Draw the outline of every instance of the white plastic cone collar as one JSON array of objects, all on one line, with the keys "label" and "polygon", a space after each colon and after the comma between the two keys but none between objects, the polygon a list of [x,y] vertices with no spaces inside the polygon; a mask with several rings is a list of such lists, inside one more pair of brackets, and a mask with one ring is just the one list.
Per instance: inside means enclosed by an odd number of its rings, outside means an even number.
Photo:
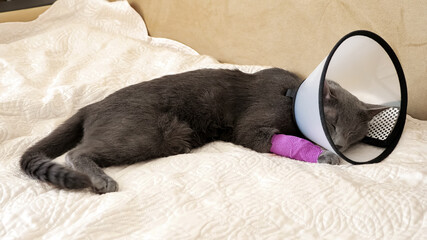
[{"label": "white plastic cone collar", "polygon": [[[307,138],[327,149],[334,152],[347,161],[354,164],[380,162],[392,152],[400,138],[406,119],[407,96],[406,83],[402,68],[396,56],[390,46],[380,36],[368,31],[355,31],[344,36],[335,46],[330,53],[316,68],[299,87],[294,99],[294,116],[299,129]],[[323,107],[323,86],[325,78],[336,81],[344,88],[364,102],[374,104],[392,107],[399,109],[397,120],[395,126],[389,135],[389,140],[386,147],[377,147],[363,143],[357,144],[344,152],[340,152],[329,135],[324,118]]]}]

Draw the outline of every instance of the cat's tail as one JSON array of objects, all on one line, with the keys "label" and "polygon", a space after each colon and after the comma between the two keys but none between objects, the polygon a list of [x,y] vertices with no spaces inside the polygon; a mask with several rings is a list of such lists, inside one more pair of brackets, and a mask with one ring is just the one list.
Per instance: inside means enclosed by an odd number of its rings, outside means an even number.
[{"label": "cat's tail", "polygon": [[45,182],[48,182],[60,188],[75,189],[80,189],[92,186],[89,176],[51,161],[55,158],[60,156],[77,145],[80,141],[83,135],[83,113],[79,111],[57,128],[54,131],[31,147],[23,154],[20,160],[20,166],[23,171],[30,176]]}]

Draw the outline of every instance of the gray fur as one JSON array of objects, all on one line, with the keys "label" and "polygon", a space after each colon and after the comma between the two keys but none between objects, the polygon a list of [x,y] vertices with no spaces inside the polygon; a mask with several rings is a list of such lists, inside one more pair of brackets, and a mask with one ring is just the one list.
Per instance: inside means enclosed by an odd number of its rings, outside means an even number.
[{"label": "gray fur", "polygon": [[[294,74],[278,68],[272,68],[252,74],[247,74],[237,70],[220,70],[206,69],[166,76],[150,81],[137,84],[121,89],[102,100],[84,107],[45,138],[38,142],[24,153],[20,162],[21,167],[28,175],[62,188],[71,189],[80,189],[90,187],[97,193],[104,193],[118,190],[118,184],[110,177],[100,168],[116,165],[130,164],[151,159],[189,152],[192,149],[216,140],[228,141],[264,153],[269,152],[271,145],[270,141],[273,134],[279,133],[300,136],[292,116],[292,99],[284,95],[287,89],[297,87],[301,82]],[[352,105],[355,100],[345,92],[342,96],[337,86],[333,85],[325,104],[331,107],[327,111],[334,115],[334,111],[347,113],[349,118],[338,120],[336,129],[349,125],[347,121],[354,121],[352,110],[340,109]],[[322,162],[337,164],[337,156],[326,151],[322,156]],[[50,161],[67,152],[66,161],[71,168],[60,165]],[[337,104],[334,99],[340,102],[342,97],[349,100]],[[365,124],[358,131],[365,133]],[[341,132],[336,130],[338,140]],[[346,145],[357,138],[351,138]]]}]

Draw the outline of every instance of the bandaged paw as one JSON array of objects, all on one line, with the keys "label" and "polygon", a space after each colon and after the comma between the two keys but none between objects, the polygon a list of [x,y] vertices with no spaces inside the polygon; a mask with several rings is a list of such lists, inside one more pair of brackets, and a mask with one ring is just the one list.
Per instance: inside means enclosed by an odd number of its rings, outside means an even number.
[{"label": "bandaged paw", "polygon": [[283,156],[302,161],[314,163],[318,162],[319,157],[323,151],[321,147],[305,139],[293,136],[281,134],[274,134],[271,141],[272,145],[270,151],[271,152]]}]

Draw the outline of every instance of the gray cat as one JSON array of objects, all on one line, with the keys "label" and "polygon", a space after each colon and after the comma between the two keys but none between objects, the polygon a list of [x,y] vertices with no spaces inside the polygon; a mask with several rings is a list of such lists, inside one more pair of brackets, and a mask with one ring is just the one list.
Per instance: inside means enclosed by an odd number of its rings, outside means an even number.
[{"label": "gray cat", "polygon": [[[285,95],[287,89],[298,87],[301,82],[296,75],[282,69],[271,68],[250,75],[237,70],[205,69],[165,76],[154,80],[133,85],[122,89],[110,95],[103,100],[84,107],[47,136],[28,149],[23,155],[20,161],[21,169],[32,177],[65,189],[80,189],[91,187],[95,193],[104,193],[118,190],[118,184],[101,169],[108,166],[129,164],[161,157],[184,153],[213,141],[220,140],[235,143],[262,153],[270,152],[272,135],[280,133],[302,137],[293,120],[292,111],[292,99]],[[367,123],[378,111],[373,111],[365,104],[330,80],[325,86],[325,113],[331,135],[343,149],[360,140],[365,136],[368,127]],[[337,155],[325,150],[319,157],[319,162],[335,164],[340,163]],[[53,159],[67,152],[66,161],[71,168],[52,162]]]}]

